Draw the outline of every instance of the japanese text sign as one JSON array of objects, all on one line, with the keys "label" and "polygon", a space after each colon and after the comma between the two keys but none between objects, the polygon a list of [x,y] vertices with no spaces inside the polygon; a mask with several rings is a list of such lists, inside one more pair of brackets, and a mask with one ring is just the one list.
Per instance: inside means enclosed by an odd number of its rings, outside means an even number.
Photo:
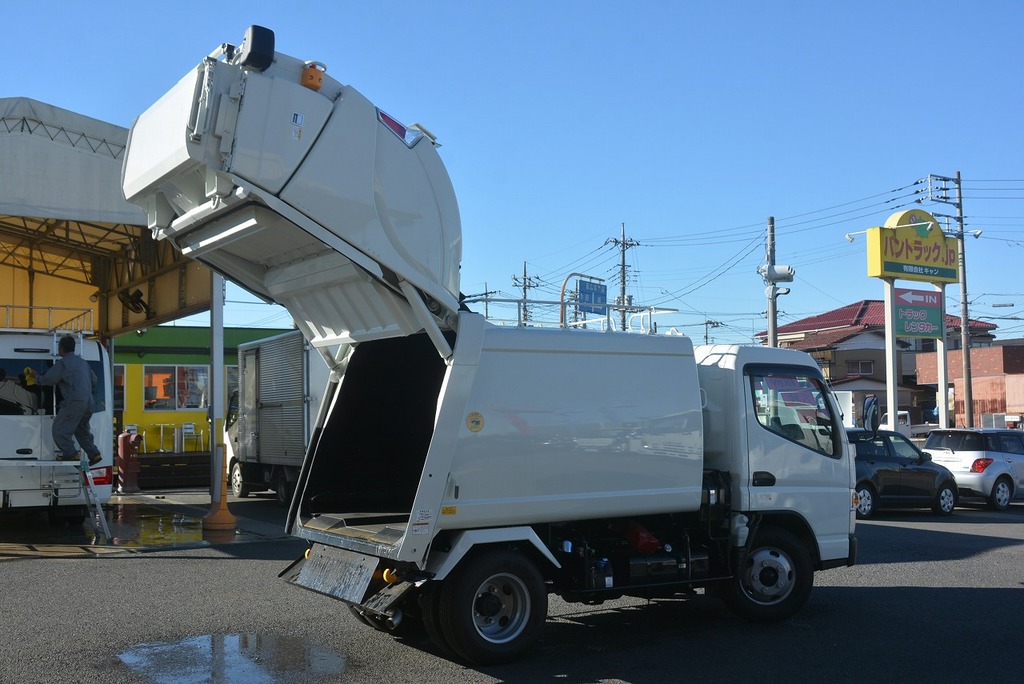
[{"label": "japanese text sign", "polygon": [[868,277],[888,277],[936,283],[958,282],[958,240],[946,236],[931,215],[924,211],[912,210],[897,213],[890,217],[884,227],[874,227],[867,230]]}]

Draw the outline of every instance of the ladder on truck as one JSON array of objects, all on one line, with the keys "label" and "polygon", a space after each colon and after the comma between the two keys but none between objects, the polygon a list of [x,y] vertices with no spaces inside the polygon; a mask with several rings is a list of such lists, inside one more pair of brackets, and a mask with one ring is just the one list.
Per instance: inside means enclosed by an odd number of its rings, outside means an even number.
[{"label": "ladder on truck", "polygon": [[80,491],[85,501],[88,513],[88,521],[97,541],[102,537],[104,545],[109,545],[112,540],[108,525],[97,493],[95,489],[90,468],[87,460],[83,458],[82,460],[75,462],[68,461],[61,464],[65,467],[74,469],[80,479]]},{"label": "ladder on truck", "polygon": [[87,460],[84,459],[77,464],[83,483],[83,492],[87,505],[89,523],[97,540],[102,536],[104,545],[111,545],[111,534],[100,502],[93,483],[91,471]]}]

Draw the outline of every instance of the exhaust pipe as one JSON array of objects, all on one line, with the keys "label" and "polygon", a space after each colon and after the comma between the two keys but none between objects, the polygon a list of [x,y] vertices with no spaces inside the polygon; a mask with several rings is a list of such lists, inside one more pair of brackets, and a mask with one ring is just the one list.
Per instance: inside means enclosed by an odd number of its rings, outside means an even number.
[{"label": "exhaust pipe", "polygon": [[386,621],[386,625],[389,630],[395,630],[401,622],[403,618],[403,614],[401,609],[395,609],[392,615],[388,617]]}]

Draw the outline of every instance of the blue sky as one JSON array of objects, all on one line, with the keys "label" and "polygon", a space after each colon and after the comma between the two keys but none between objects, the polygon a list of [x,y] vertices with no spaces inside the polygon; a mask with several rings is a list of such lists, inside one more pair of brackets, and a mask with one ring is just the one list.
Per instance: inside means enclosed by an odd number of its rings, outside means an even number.
[{"label": "blue sky", "polygon": [[[530,297],[555,300],[564,277],[575,270],[604,278],[617,293],[619,251],[605,241],[625,235],[640,244],[627,250],[627,291],[637,303],[679,309],[660,321],[703,341],[742,342],[766,327],[764,285],[755,269],[763,263],[767,216],[776,219],[777,261],[797,268],[790,294],[779,299],[780,324],[883,293],[881,282],[867,278],[863,235],[851,244],[843,236],[880,224],[898,209],[921,206],[934,213],[954,214],[953,206],[930,203],[918,179],[962,172],[967,229],[984,231],[966,244],[971,317],[998,317],[999,337],[1024,336],[1024,322],[1011,318],[1024,309],[1024,287],[1017,274],[1024,255],[1024,188],[1021,69],[1023,3],[1007,1],[858,2],[468,2],[203,3],[186,0],[171,3],[105,2],[43,2],[5,15],[5,68],[0,78],[0,97],[25,96],[125,126],[221,42],[238,43],[246,26],[255,23],[275,30],[278,51],[326,63],[329,72],[405,123],[421,122],[435,133],[458,196],[463,222],[462,290],[469,295],[492,290],[516,298],[512,275],[536,278]],[[288,318],[263,307],[230,304],[226,322],[288,325]],[[948,312],[959,314],[959,287],[946,289]],[[929,287],[901,280],[900,287]],[[231,290],[230,302],[246,298]]]}]

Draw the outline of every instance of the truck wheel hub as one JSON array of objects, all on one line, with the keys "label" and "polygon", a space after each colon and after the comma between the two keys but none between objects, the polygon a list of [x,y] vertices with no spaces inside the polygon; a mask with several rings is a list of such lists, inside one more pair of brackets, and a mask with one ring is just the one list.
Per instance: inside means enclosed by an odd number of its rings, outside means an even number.
[{"label": "truck wheel hub", "polygon": [[492,618],[497,615],[502,611],[502,603],[498,596],[493,593],[485,593],[478,596],[474,608],[476,613],[482,617],[488,618]]},{"label": "truck wheel hub", "polygon": [[784,598],[792,588],[793,568],[790,559],[776,549],[760,549],[753,554],[748,565],[746,576],[749,591],[756,597],[761,599],[774,600]]}]

